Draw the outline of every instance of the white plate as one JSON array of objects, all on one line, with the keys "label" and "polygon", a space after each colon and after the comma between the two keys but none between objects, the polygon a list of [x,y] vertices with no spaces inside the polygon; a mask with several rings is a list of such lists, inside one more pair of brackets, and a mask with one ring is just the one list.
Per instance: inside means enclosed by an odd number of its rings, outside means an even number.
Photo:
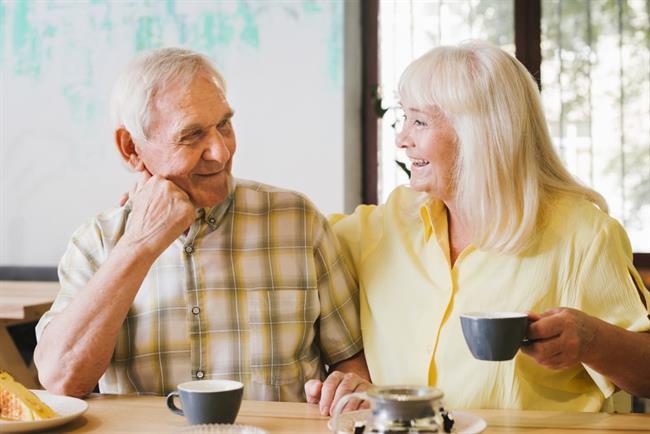
[{"label": "white plate", "polygon": [[84,401],[80,399],[64,396],[54,395],[42,390],[33,390],[31,391],[60,416],[54,418],[35,421],[10,422],[0,421],[0,433],[18,433],[44,430],[62,425],[82,415],[88,408],[88,404]]},{"label": "white plate", "polygon": [[[482,432],[487,426],[486,421],[475,415],[460,411],[450,411],[454,418],[455,422],[452,431],[453,434],[477,434]],[[361,421],[366,421],[372,410],[359,410],[344,413],[339,416],[340,420],[340,424],[343,430],[339,430],[338,434],[353,434],[354,422]],[[333,419],[328,420],[328,428],[334,432]]]}]

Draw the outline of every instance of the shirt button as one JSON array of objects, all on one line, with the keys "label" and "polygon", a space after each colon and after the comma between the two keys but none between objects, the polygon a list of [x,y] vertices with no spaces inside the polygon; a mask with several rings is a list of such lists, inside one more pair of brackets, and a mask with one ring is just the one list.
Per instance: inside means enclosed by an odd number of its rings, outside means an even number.
[{"label": "shirt button", "polygon": [[194,250],[192,245],[189,245],[184,248],[184,249],[187,254],[192,254]]},{"label": "shirt button", "polygon": [[204,376],[204,372],[202,370],[198,370],[196,373],[196,377],[199,379],[202,379]]},{"label": "shirt button", "polygon": [[209,223],[211,224],[215,224],[216,221],[214,217],[210,217],[208,220]]},{"label": "shirt button", "polygon": [[192,310],[191,310],[193,314],[198,315],[200,312],[200,308],[197,306],[192,307]]}]

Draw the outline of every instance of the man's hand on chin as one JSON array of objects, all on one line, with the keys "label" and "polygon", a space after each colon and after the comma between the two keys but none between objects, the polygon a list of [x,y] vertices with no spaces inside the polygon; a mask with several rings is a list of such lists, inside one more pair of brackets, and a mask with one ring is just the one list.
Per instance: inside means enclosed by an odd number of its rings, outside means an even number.
[{"label": "man's hand on chin", "polygon": [[146,248],[158,256],[191,225],[195,217],[195,209],[186,192],[170,181],[157,175],[151,175],[147,170],[141,171],[141,177],[129,193],[127,199],[131,200],[132,210],[128,225],[122,238],[125,242]]}]

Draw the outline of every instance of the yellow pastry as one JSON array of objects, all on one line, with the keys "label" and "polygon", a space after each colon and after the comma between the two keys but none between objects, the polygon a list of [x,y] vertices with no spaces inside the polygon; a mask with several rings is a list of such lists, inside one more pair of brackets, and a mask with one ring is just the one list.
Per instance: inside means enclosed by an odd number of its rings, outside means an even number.
[{"label": "yellow pastry", "polygon": [[0,420],[17,421],[29,421],[53,418],[59,416],[55,412],[30,391],[14,379],[11,375],[4,371],[0,370]]}]

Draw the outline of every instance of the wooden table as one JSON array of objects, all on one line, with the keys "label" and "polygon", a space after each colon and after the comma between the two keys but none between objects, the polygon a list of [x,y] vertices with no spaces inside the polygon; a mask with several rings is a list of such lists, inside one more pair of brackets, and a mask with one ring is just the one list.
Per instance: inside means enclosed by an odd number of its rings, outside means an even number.
[{"label": "wooden table", "polygon": [[[51,433],[171,433],[180,432],[186,425],[185,419],[170,412],[167,408],[163,397],[145,396],[121,396],[96,394],[88,398],[89,409],[84,416]],[[619,414],[566,412],[499,410],[467,410],[487,421],[488,427],[485,433],[544,433],[573,434],[581,432],[590,433],[616,433],[629,432],[633,433],[650,432],[650,415],[638,414]],[[251,401],[244,401],[236,423],[258,426],[272,434],[328,434],[327,419],[319,415],[317,406],[312,404]]]},{"label": "wooden table", "polygon": [[36,372],[33,366],[26,366],[6,327],[19,324],[36,321],[49,309],[59,289],[59,282],[0,281],[0,349],[0,368],[7,370],[19,381],[30,388],[39,388],[36,379]]}]

